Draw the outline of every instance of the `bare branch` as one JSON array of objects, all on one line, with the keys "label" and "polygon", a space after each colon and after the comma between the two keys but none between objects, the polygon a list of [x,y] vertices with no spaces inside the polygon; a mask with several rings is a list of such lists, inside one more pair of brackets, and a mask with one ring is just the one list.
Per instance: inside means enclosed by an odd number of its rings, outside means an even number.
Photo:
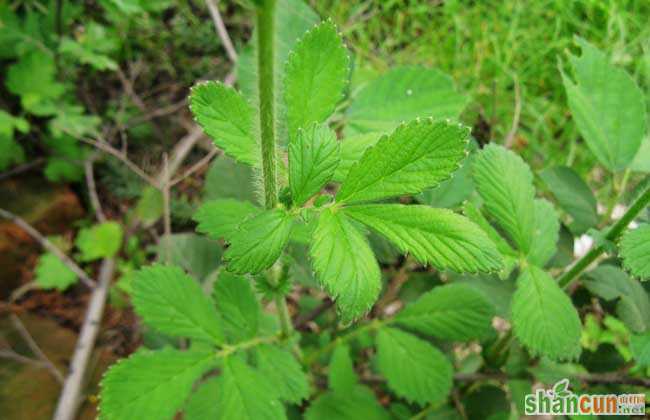
[{"label": "bare branch", "polygon": [[34,228],[24,220],[18,216],[6,210],[0,208],[0,217],[10,220],[24,230],[45,249],[53,254],[58,258],[79,277],[84,284],[90,288],[94,288],[96,284],[77,264],[46,238],[42,235]]},{"label": "bare branch", "polygon": [[42,363],[52,374],[58,382],[63,383],[63,376],[56,366],[55,366],[40,348],[22,322],[15,314],[10,314],[10,319],[14,327],[19,333],[30,349],[38,358]]},{"label": "bare branch", "polygon": [[230,60],[234,63],[236,63],[238,58],[234,47],[222,19],[216,3],[214,0],[204,0],[207,6],[211,16],[217,33],[225,49]]},{"label": "bare branch", "polygon": [[97,219],[101,222],[105,222],[106,218],[103,212],[100,200],[97,193],[95,181],[94,176],[93,167],[95,155],[91,155],[84,163],[85,173],[86,182],[91,203],[94,209]]},{"label": "bare branch", "polygon": [[170,182],[170,187],[172,187],[190,176],[194,173],[199,170],[210,162],[215,156],[219,154],[220,150],[215,147],[207,154],[203,158],[197,162],[189,169],[185,173],[171,181]]},{"label": "bare branch", "polygon": [[518,78],[515,74],[513,77],[514,81],[515,99],[515,106],[513,120],[509,131],[506,137],[504,144],[505,148],[510,148],[514,145],[515,137],[519,124],[521,112],[522,105],[521,101],[520,88]]}]

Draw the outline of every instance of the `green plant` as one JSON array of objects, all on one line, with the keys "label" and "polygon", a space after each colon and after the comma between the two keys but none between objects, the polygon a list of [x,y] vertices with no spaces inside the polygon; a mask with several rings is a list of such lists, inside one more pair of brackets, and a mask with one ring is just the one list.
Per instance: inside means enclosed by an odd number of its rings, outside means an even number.
[{"label": "green plant", "polygon": [[[142,349],[112,367],[102,381],[100,412],[102,419],[171,418],[182,409],[186,418],[286,418],[286,411],[310,399],[304,413],[307,418],[390,418],[367,384],[368,372],[357,372],[350,354],[372,348],[374,368],[388,391],[407,403],[390,406],[393,414],[424,416],[444,410],[459,369],[500,368],[512,379],[511,392],[531,387],[527,364],[534,362],[538,378],[556,362],[577,360],[581,353],[582,322],[567,289],[604,252],[614,253],[619,238],[625,267],[635,276],[647,277],[647,227],[625,231],[650,202],[650,188],[643,186],[623,216],[609,228],[595,234],[597,245],[567,270],[557,260],[561,220],[551,201],[536,197],[533,172],[517,154],[495,144],[474,153],[463,186],[477,191],[463,204],[463,214],[412,202],[434,187],[447,188],[470,154],[469,129],[447,118],[457,117],[465,101],[447,77],[435,71],[400,68],[375,82],[366,90],[346,96],[350,59],[335,26],[329,20],[312,26],[297,42],[282,23],[288,10],[300,16],[294,27],[311,27],[312,13],[304,4],[283,0],[256,1],[257,26],[252,50],[240,60],[242,93],[217,82],[200,83],[191,90],[190,107],[197,121],[225,154],[257,171],[264,207],[231,198],[208,201],[196,212],[197,230],[229,245],[223,256],[226,263],[208,296],[197,281],[176,265],[155,265],[136,272],[130,284],[132,304],[147,326],[182,343],[156,350]],[[572,61],[577,85],[565,77],[570,104],[584,138],[604,166],[613,171],[626,170],[639,149],[645,129],[644,109],[638,106],[637,87],[622,76],[620,85],[596,84],[580,91],[595,76]],[[448,282],[421,294],[399,312],[363,319],[379,298],[382,287],[382,271],[367,236],[370,230],[409,256],[408,263],[477,275],[466,280],[452,273],[443,277]],[[339,323],[316,338],[317,344],[307,347],[302,333],[295,331],[285,298],[293,288],[291,272],[296,264],[290,244],[307,244],[317,281],[336,303]],[[596,226],[595,203],[579,176],[560,170],[542,177],[581,233]],[[631,348],[641,367],[647,363],[648,299],[639,282],[619,270],[627,285],[609,296],[638,316],[628,327],[636,333]],[[512,330],[498,335],[490,326],[498,309],[493,295],[475,286],[473,282],[497,289],[510,282],[515,290],[507,306]],[[479,368],[470,368],[449,352],[449,342],[465,342],[479,340],[483,346]],[[610,89],[625,89],[632,92],[615,105],[621,117],[604,112],[595,123],[590,112]],[[274,301],[277,320],[263,312],[250,280],[265,297]],[[603,135],[597,127],[621,128],[621,118],[631,119],[629,136]],[[427,101],[423,91],[445,92],[447,101]],[[578,190],[583,200],[577,210],[564,191]],[[314,379],[325,376],[319,366],[328,359],[327,390]],[[586,43],[579,40],[586,58],[602,58]],[[557,395],[568,395],[568,379],[555,388]],[[339,106],[345,97],[351,100],[344,112]],[[347,138],[338,141],[334,127]],[[340,183],[334,195],[329,184]],[[611,66],[606,60],[593,67]]]}]

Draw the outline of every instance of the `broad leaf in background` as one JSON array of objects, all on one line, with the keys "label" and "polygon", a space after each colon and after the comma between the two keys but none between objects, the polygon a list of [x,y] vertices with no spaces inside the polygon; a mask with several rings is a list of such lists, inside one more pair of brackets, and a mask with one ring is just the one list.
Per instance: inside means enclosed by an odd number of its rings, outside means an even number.
[{"label": "broad leaf in background", "polygon": [[215,419],[219,418],[220,409],[215,403],[219,392],[221,377],[211,377],[201,384],[198,387],[187,400],[183,413],[183,420],[196,420]]},{"label": "broad leaf in background", "polygon": [[492,216],[524,253],[528,253],[530,249],[535,227],[535,219],[533,177],[529,167],[520,156],[498,145],[490,144],[480,151],[475,159],[473,167],[473,175],[477,190],[484,201],[484,207],[490,216]]},{"label": "broad leaf in background", "polygon": [[557,200],[561,208],[567,212],[571,217],[573,221],[569,226],[574,234],[579,235],[585,232],[590,228],[594,227],[598,223],[597,202],[590,188],[573,169],[565,166],[554,166],[541,171],[540,176],[546,185],[551,191]]},{"label": "broad leaf in background", "polygon": [[224,199],[228,198],[255,203],[257,202],[255,194],[253,169],[249,166],[244,164],[240,164],[225,156],[221,156],[211,164],[206,176],[203,188],[203,199],[207,200]]},{"label": "broad leaf in background", "polygon": [[632,162],[629,167],[631,170],[636,171],[650,173],[650,134],[647,134],[642,142],[638,152],[636,156]]},{"label": "broad leaf in background", "polygon": [[310,252],[314,268],[318,276],[319,282],[336,301],[338,310],[344,322],[349,322],[358,318],[367,312],[378,297],[381,287],[381,275],[379,267],[365,237],[342,212],[330,208],[323,211],[319,217],[318,224],[314,232]]},{"label": "broad leaf in background", "polygon": [[5,81],[5,85],[11,93],[20,96],[22,107],[29,112],[39,116],[45,116],[55,114],[58,106],[55,102],[64,93],[65,87],[55,80],[56,68],[53,56],[34,48],[29,54],[23,56],[19,61],[8,68]]},{"label": "broad leaf in background", "polygon": [[306,32],[290,53],[285,68],[284,90],[287,120],[289,132],[289,141],[292,141],[299,128],[306,128],[312,123],[320,123],[325,121],[333,112],[337,104],[342,99],[349,74],[349,56],[333,22],[329,19]]},{"label": "broad leaf in background", "polygon": [[[222,253],[221,248],[216,242],[205,237],[197,235],[193,233],[180,233],[170,235],[170,263],[180,266],[188,272],[192,277],[200,282],[204,280],[219,267]],[[166,239],[162,237],[159,249],[159,256],[165,255]]]},{"label": "broad leaf in background", "polygon": [[632,353],[637,365],[646,367],[650,366],[650,331],[642,335],[632,335],[630,338],[630,349]]},{"label": "broad leaf in background", "polygon": [[76,40],[67,37],[63,37],[59,45],[59,53],[72,58],[84,64],[87,64],[100,71],[109,70],[114,71],[118,69],[118,64],[109,56],[119,49],[118,38],[119,35],[107,31],[106,27],[95,22],[90,22],[84,25],[84,30],[76,34]]},{"label": "broad leaf in background", "polygon": [[169,348],[157,351],[139,350],[128,358],[122,360],[110,368],[101,381],[101,388],[99,410],[101,419],[110,420],[171,419],[182,407],[196,380],[216,362],[214,352],[179,351]]},{"label": "broad leaf in background", "polygon": [[328,372],[328,380],[329,388],[339,393],[352,393],[355,387],[358,383],[358,379],[354,369],[353,363],[350,354],[350,349],[345,343],[338,343],[331,356]]},{"label": "broad leaf in background", "polygon": [[556,360],[565,360],[577,358],[581,351],[580,341],[581,329],[581,323],[578,314],[569,297],[549,274],[534,266],[530,266],[523,270],[517,281],[517,289],[512,300],[512,322],[515,335],[533,354],[544,355]]},{"label": "broad leaf in background", "polygon": [[132,300],[136,313],[143,318],[145,324],[163,333],[177,337],[186,337],[218,344],[224,342],[224,334],[221,320],[211,300],[205,294],[197,282],[178,267],[173,266],[153,265],[142,269],[136,273],[134,278]]},{"label": "broad leaf in background", "polygon": [[535,265],[542,267],[550,260],[556,252],[560,226],[557,214],[552,204],[543,199],[534,199],[535,223],[535,227],[530,250],[527,256],[528,261]]},{"label": "broad leaf in background", "polygon": [[606,168],[612,171],[625,170],[635,157],[639,149],[646,130],[646,116],[644,95],[630,76],[622,69],[611,64],[604,53],[580,37],[576,37],[575,42],[581,47],[580,57],[569,55],[575,81],[561,70],[569,106],[577,126],[591,151]]},{"label": "broad leaf in background", "polygon": [[251,165],[256,165],[260,160],[258,145],[253,136],[253,119],[254,113],[251,106],[247,103],[243,96],[234,89],[219,82],[212,81],[197,84],[192,88],[190,98],[190,108],[197,122],[213,140],[216,146],[223,150],[229,156],[241,162]]},{"label": "broad leaf in background", "polygon": [[279,258],[289,239],[293,223],[293,217],[282,209],[264,211],[249,218],[242,222],[227,240],[230,244],[224,255],[229,270],[238,274],[251,273],[255,274],[270,267]]},{"label": "broad leaf in background", "polygon": [[336,138],[336,134],[325,125],[313,124],[305,128],[299,128],[290,141],[288,149],[289,163],[289,181],[293,205],[299,207],[320,190],[325,184],[331,180],[339,161],[339,144]]},{"label": "broad leaf in background", "polygon": [[396,68],[364,86],[358,94],[354,97],[351,105],[347,111],[346,135],[376,131],[389,132],[404,121],[409,121],[418,117],[423,118],[431,117],[435,119],[448,118],[456,119],[467,104],[467,98],[456,92],[453,81],[449,76],[437,70],[414,66],[405,66]]},{"label": "broad leaf in background", "polygon": [[29,123],[23,118],[15,117],[8,113],[0,109],[0,170],[3,170],[13,163],[21,163],[24,159],[24,153],[20,145],[14,141],[14,132],[17,131],[24,133],[28,132],[30,127]]},{"label": "broad leaf in background", "polygon": [[261,313],[260,306],[251,287],[250,282],[247,278],[224,271],[220,273],[213,290],[212,296],[223,323],[223,328],[226,336],[229,342],[237,342],[253,338],[258,333]]},{"label": "broad leaf in background", "polygon": [[478,207],[473,203],[468,201],[463,204],[463,213],[467,218],[479,226],[496,246],[500,253],[505,256],[511,257],[515,257],[517,254],[508,243],[487,220]]},{"label": "broad leaf in background", "polygon": [[340,142],[340,161],[336,169],[333,179],[339,183],[344,181],[352,166],[358,161],[359,161],[367,149],[377,143],[383,134],[380,133],[366,133],[347,137]]},{"label": "broad leaf in background", "polygon": [[367,149],[361,159],[351,168],[336,197],[337,201],[343,203],[359,202],[417,193],[429,188],[450,177],[465,157],[469,131],[466,127],[442,121],[436,122],[427,119],[414,121],[400,126],[391,134],[380,139],[375,146]]},{"label": "broad leaf in background", "polygon": [[357,420],[361,419],[388,420],[393,419],[379,403],[373,391],[368,387],[361,385],[356,385],[351,391],[346,393],[334,391],[330,391],[320,396],[310,404],[305,413],[305,420]]},{"label": "broad leaf in background", "polygon": [[494,307],[481,293],[466,285],[458,283],[436,287],[429,292],[424,294],[416,301],[408,305],[395,318],[396,323],[424,334],[431,335],[444,340],[461,341],[482,338],[487,334],[491,327],[491,322],[494,315]]},{"label": "broad leaf in background", "polygon": [[374,229],[393,242],[404,252],[410,253],[421,263],[430,264],[440,269],[450,269],[460,272],[496,271],[502,267],[501,256],[493,243],[479,227],[466,218],[446,209],[440,209],[419,205],[384,204],[371,204],[350,206],[342,210],[348,215]]},{"label": "broad leaf in background", "polygon": [[620,251],[625,268],[631,272],[634,276],[638,276],[642,280],[646,280],[650,279],[650,224],[642,224],[638,228],[627,231],[623,236],[620,242]]},{"label": "broad leaf in background", "polygon": [[86,114],[83,106],[65,104],[57,104],[56,115],[49,121],[49,127],[51,132],[54,137],[60,137],[67,135],[77,138],[95,134],[102,120],[98,116]]},{"label": "broad leaf in background", "polygon": [[39,259],[35,268],[35,281],[38,286],[43,289],[56,289],[60,291],[63,291],[73,284],[77,282],[77,275],[61,261],[58,257],[51,253],[45,253],[39,257]]},{"label": "broad leaf in background", "polygon": [[378,369],[387,380],[388,385],[397,395],[420,405],[424,405],[428,403],[435,404],[445,400],[451,389],[453,368],[451,364],[444,354],[427,342],[407,333],[394,328],[383,327],[379,330],[376,337],[377,345],[377,353],[376,360]]},{"label": "broad leaf in background", "polygon": [[286,418],[283,405],[277,399],[277,390],[267,377],[251,367],[238,355],[227,357],[224,361],[220,385],[215,403],[219,408],[219,414],[218,419],[265,420],[280,420]]},{"label": "broad leaf in background", "polygon": [[196,231],[207,235],[213,239],[229,238],[237,231],[237,227],[245,220],[249,217],[259,214],[262,210],[249,202],[232,199],[219,199],[205,202],[197,211],[192,218],[198,223]]},{"label": "broad leaf in background", "polygon": [[587,273],[588,279],[582,282],[589,291],[605,300],[609,300],[619,299],[616,308],[617,315],[625,324],[630,330],[636,333],[642,333],[650,329],[650,298],[642,285],[636,280],[631,278],[619,268],[606,264],[598,267]]},{"label": "broad leaf in background", "polygon": [[280,347],[272,345],[260,345],[255,348],[255,358],[257,369],[272,385],[278,398],[289,403],[298,404],[305,399],[309,397],[309,382],[307,377],[300,364],[289,351]]},{"label": "broad leaf in background", "polygon": [[112,221],[108,221],[93,226],[89,228],[84,228],[79,232],[75,242],[76,247],[81,251],[80,260],[85,262],[103,258],[112,258],[118,251],[122,244],[123,233],[121,225],[117,222]]},{"label": "broad leaf in background", "polygon": [[142,222],[145,226],[149,226],[153,224],[163,216],[164,208],[164,204],[163,195],[159,188],[148,185],[143,188],[143,190],[134,210],[135,214]]}]

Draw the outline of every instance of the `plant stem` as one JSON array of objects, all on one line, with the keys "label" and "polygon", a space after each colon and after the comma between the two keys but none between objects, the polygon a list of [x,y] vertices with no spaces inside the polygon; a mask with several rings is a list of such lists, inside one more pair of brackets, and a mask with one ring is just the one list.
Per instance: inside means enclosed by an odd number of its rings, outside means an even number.
[{"label": "plant stem", "polygon": [[[650,188],[647,188],[639,197],[628,209],[624,215],[610,228],[605,236],[606,241],[615,241],[642,210],[646,208],[650,202]],[[561,287],[566,288],[594,261],[605,252],[605,246],[601,243],[593,248],[579,260],[567,271],[559,277],[558,282]]]},{"label": "plant stem", "polygon": [[306,366],[310,366],[317,361],[319,357],[331,351],[340,343],[346,342],[366,331],[371,330],[376,330],[391,323],[394,320],[391,318],[380,320],[376,318],[371,321],[352,330],[333,340],[327,345],[319,349],[312,353],[306,358],[305,363]]},{"label": "plant stem", "polygon": [[[262,0],[260,5],[257,9],[257,26],[259,89],[260,122],[261,138],[262,168],[264,184],[265,208],[274,209],[278,203],[276,165],[276,144],[274,128],[275,121],[274,96],[274,38],[275,0]],[[277,294],[274,299],[281,325],[282,335],[285,339],[290,336],[293,328],[284,296]],[[278,282],[277,273],[270,273],[273,282]]]},{"label": "plant stem", "polygon": [[258,57],[260,122],[261,136],[262,166],[264,182],[265,205],[268,210],[275,207],[278,201],[276,171],[276,146],[274,128],[275,111],[274,106],[274,24],[275,0],[263,0],[257,10],[257,25]]}]

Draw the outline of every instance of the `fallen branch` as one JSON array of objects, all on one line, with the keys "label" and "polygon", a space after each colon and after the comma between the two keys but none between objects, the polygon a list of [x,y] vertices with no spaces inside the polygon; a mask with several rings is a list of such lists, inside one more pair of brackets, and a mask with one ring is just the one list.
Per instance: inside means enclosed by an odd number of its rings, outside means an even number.
[{"label": "fallen branch", "polygon": [[45,354],[37,344],[20,319],[14,314],[10,314],[10,319],[14,327],[31,350],[38,358],[44,367],[46,367],[59,383],[63,383],[63,376],[59,370]]},{"label": "fallen branch", "polygon": [[96,283],[71,259],[34,228],[24,220],[18,216],[4,209],[0,209],[0,217],[6,218],[22,228],[26,232],[45,249],[53,254],[58,258],[70,269],[76,274],[85,285],[92,289],[96,286]]}]

